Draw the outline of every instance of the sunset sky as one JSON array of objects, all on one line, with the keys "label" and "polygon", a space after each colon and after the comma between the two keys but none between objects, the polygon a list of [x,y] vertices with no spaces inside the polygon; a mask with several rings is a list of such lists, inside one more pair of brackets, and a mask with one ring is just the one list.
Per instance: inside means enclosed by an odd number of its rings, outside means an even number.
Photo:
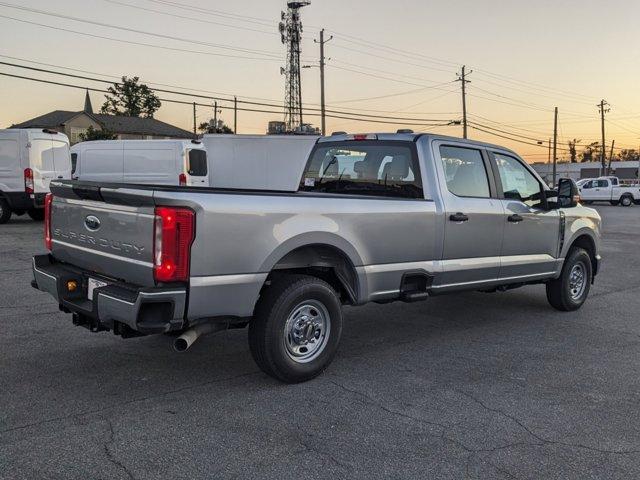
[{"label": "sunset sky", "polygon": [[[462,136],[461,126],[426,127],[423,123],[444,123],[461,118],[460,82],[454,82],[462,64],[472,71],[468,88],[469,121],[485,130],[527,143],[520,143],[470,128],[470,137],[511,147],[530,161],[547,161],[546,142],[553,132],[553,106],[559,106],[560,148],[570,139],[582,140],[581,145],[601,140],[597,102],[606,98],[612,110],[607,115],[607,144],[614,138],[618,147],[637,149],[640,144],[640,51],[637,30],[640,2],[626,0],[502,1],[349,0],[315,0],[302,10],[304,37],[302,57],[307,65],[318,61],[318,47],[313,41],[321,27],[335,38],[325,46],[328,60],[326,84],[328,109],[363,114],[409,118],[410,125],[383,124],[328,118],[328,130],[387,131],[403,128]],[[145,83],[170,85],[177,89],[283,105],[284,79],[279,70],[284,65],[285,51],[276,28],[284,0],[247,0],[240,2],[177,0],[0,0],[0,61],[114,80],[123,75],[140,77]],[[3,128],[53,110],[82,110],[84,91],[0,76],[0,124]],[[192,129],[192,110],[190,106],[165,103],[155,117],[186,129]],[[0,72],[104,89],[106,84],[0,65]],[[239,112],[239,133],[264,133],[268,120],[281,120],[283,115]],[[319,69],[303,69],[303,102],[311,108],[319,103]],[[213,116],[213,108],[198,108],[198,121],[206,121]],[[210,103],[206,100],[164,94],[160,97]],[[104,102],[100,93],[91,93],[95,110]],[[220,115],[230,125],[234,119],[229,109]],[[307,121],[320,125],[319,117],[307,117]],[[545,141],[543,148],[527,144]],[[124,32],[112,26],[138,30]]]}]

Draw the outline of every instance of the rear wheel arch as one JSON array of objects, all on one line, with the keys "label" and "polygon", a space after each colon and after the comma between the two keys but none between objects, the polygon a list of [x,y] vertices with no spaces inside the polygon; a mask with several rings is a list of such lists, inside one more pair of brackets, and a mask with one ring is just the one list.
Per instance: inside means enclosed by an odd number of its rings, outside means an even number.
[{"label": "rear wheel arch", "polygon": [[357,272],[354,263],[346,253],[336,246],[328,244],[311,244],[298,247],[288,252],[273,265],[263,287],[267,287],[274,281],[285,275],[302,274],[317,277],[328,283],[339,293],[342,303],[358,304],[359,281]]}]

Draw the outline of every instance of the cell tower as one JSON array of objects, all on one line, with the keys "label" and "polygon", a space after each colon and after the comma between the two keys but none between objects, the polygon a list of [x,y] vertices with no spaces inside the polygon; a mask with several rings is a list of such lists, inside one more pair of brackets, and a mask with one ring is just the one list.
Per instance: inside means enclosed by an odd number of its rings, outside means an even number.
[{"label": "cell tower", "polygon": [[292,132],[302,129],[303,120],[302,109],[301,76],[300,54],[301,52],[301,35],[303,31],[299,10],[312,2],[308,1],[291,1],[287,3],[287,12],[282,12],[279,27],[282,43],[287,46],[287,68],[281,68],[281,73],[286,75],[285,98],[285,124],[287,132]]}]

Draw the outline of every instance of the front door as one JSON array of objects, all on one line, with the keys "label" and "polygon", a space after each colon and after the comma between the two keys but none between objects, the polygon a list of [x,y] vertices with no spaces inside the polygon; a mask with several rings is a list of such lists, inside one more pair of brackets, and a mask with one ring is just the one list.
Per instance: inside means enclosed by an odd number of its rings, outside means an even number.
[{"label": "front door", "polygon": [[491,282],[498,278],[500,266],[500,254],[504,227],[504,213],[501,201],[496,198],[495,182],[489,174],[491,170],[487,154],[483,149],[449,143],[435,142],[434,149],[438,172],[445,181],[440,181],[445,211],[444,226],[444,245],[442,255],[442,269],[440,279],[434,283],[434,288],[464,288],[469,285]]},{"label": "front door", "polygon": [[502,191],[502,203],[505,211],[504,226],[504,235],[501,254],[500,279],[506,279],[520,277],[529,278],[554,272],[556,268],[559,244],[560,228],[560,215],[558,210],[546,210],[546,203],[541,198],[542,184],[524,163],[514,156],[492,151],[493,166],[499,171],[497,177],[498,189]]}]

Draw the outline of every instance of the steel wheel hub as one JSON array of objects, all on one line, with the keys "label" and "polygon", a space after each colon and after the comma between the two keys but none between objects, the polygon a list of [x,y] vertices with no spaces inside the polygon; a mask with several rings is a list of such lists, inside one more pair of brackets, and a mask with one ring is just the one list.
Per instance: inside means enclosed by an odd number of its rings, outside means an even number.
[{"label": "steel wheel hub", "polygon": [[583,263],[579,263],[574,265],[570,272],[569,279],[569,287],[571,298],[574,300],[578,300],[582,295],[586,287],[586,269]]},{"label": "steel wheel hub", "polygon": [[311,361],[319,356],[326,346],[329,337],[330,329],[330,317],[327,309],[322,303],[316,300],[308,300],[301,303],[293,309],[287,320],[284,333],[285,335],[284,341],[287,353],[292,360],[299,363],[305,363]]}]

